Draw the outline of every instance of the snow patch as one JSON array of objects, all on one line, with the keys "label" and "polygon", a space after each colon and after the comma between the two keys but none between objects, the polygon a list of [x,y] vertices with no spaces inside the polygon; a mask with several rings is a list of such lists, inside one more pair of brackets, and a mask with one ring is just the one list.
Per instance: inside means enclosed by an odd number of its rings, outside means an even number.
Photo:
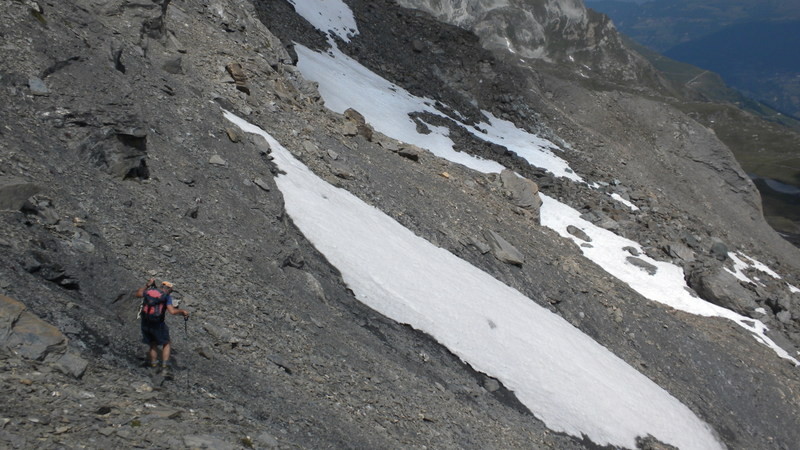
[{"label": "snow patch", "polygon": [[[550,151],[558,147],[548,141],[515,127],[513,123],[499,119],[484,111],[489,120],[474,127],[463,124],[435,108],[434,100],[417,97],[400,87],[384,79],[341,52],[334,46],[328,53],[317,53],[297,43],[298,67],[306,78],[319,83],[319,90],[328,108],[340,113],[351,107],[359,111],[376,130],[388,136],[428,150],[435,155],[483,173],[499,173],[505,168],[499,163],[456,151],[445,127],[426,126],[432,131],[428,134],[421,134],[409,114],[416,112],[425,112],[449,118],[480,139],[505,146],[538,167],[542,167],[554,174],[582,182],[566,163]],[[593,239],[591,247],[580,247],[584,255],[647,298],[693,314],[728,318],[753,333],[755,338],[771,348],[780,356],[800,365],[800,363],[766,336],[766,325],[694,297],[684,281],[682,269],[672,264],[656,261],[643,255],[638,258],[657,269],[654,276],[627,261],[630,254],[623,247],[640,248],[639,244],[597,227],[581,218],[577,211],[542,194],[541,222],[569,239],[577,239],[566,232],[566,226],[571,224],[584,229]]]},{"label": "snow patch", "polygon": [[339,36],[344,42],[350,42],[350,37],[359,34],[355,19],[351,9],[341,0],[288,0],[293,6],[296,12],[304,18],[313,26],[321,31]]},{"label": "snow patch", "polygon": [[[646,298],[695,315],[723,317],[733,321],[753,334],[756,340],[771,348],[778,356],[787,359],[800,367],[800,362],[779,346],[766,335],[768,328],[761,322],[738,314],[734,312],[701,299],[686,285],[682,268],[673,264],[654,260],[644,254],[639,244],[601,228],[581,218],[578,211],[541,193],[543,204],[540,211],[541,223],[576,243],[583,254],[610,274],[627,284]],[[653,275],[628,262],[629,253],[625,247],[632,247],[641,254],[636,257],[657,269]],[[583,242],[566,231],[569,224],[581,229],[592,239],[590,247],[581,246]]]},{"label": "snow patch", "polygon": [[637,436],[652,435],[664,442],[686,449],[708,449],[723,448],[708,425],[699,419],[685,406],[657,385],[560,317],[465,261],[417,236],[385,214],[346,191],[333,186],[316,176],[266,132],[226,111],[225,117],[246,132],[258,134],[266,139],[278,166],[286,174],[277,177],[276,182],[284,197],[287,212],[301,231],[338,270],[360,301],[398,322],[407,324],[430,335],[477,370],[498,378],[524,404],[551,429],[577,436],[584,434],[598,444],[635,448]]},{"label": "snow patch", "polygon": [[566,162],[552,152],[559,148],[553,143],[516,127],[513,123],[495,117],[487,111],[482,111],[489,121],[471,126],[449,116],[435,107],[435,101],[415,96],[401,87],[386,80],[335,48],[326,53],[315,52],[297,43],[295,49],[298,56],[298,67],[305,78],[317,82],[326,107],[336,112],[342,113],[349,108],[357,109],[377,131],[393,138],[426,149],[435,155],[483,173],[499,173],[505,168],[498,163],[454,150],[454,143],[449,137],[449,130],[444,127],[429,127],[432,133],[424,134],[417,131],[417,125],[410,115],[414,113],[428,113],[449,119],[482,140],[504,146],[524,158],[532,165],[546,169],[555,175],[582,182],[580,177],[571,170]]},{"label": "snow patch", "polygon": [[740,252],[730,252],[728,255],[733,262],[734,266],[733,270],[726,268],[724,269],[742,281],[756,284],[756,281],[752,280],[745,274],[745,270],[754,269],[766,274],[775,279],[782,279],[782,277],[764,264]]},{"label": "snow patch", "polygon": [[633,211],[638,211],[639,209],[636,205],[629,201],[625,199],[617,193],[612,193],[610,194],[609,194],[613,199],[627,206]]}]

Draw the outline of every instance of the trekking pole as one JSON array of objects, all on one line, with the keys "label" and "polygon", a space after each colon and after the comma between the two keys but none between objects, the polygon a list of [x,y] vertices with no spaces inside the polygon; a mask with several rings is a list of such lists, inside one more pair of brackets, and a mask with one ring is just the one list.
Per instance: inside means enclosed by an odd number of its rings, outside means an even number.
[{"label": "trekking pole", "polygon": [[[187,341],[187,346],[189,341],[188,336],[188,322],[189,318],[188,316],[184,316],[184,325],[185,333]],[[186,369],[187,373],[186,375],[187,393],[190,389],[189,374],[190,367],[187,360]],[[188,356],[188,351],[187,354]]]}]

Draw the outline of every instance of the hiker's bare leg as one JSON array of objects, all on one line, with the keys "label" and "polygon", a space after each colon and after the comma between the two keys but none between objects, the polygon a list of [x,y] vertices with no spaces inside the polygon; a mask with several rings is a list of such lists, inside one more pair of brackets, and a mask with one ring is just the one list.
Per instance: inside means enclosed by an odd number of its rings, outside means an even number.
[{"label": "hiker's bare leg", "polygon": [[171,342],[168,342],[163,345],[162,356],[162,360],[164,364],[166,364],[170,357],[171,349]]},{"label": "hiker's bare leg", "polygon": [[157,360],[157,344],[150,344],[150,346],[148,352],[148,357],[149,361],[151,364],[155,364]]}]

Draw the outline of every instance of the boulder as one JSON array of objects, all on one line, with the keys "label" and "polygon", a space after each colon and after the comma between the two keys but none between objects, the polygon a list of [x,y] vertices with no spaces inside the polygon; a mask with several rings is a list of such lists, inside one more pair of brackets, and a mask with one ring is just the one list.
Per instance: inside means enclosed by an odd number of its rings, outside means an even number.
[{"label": "boulder", "polygon": [[532,181],[519,176],[511,170],[504,169],[500,176],[503,187],[509,194],[512,202],[515,206],[534,211],[538,211],[542,204],[542,200],[538,193],[539,189],[538,185]]},{"label": "boulder", "polygon": [[788,311],[780,311],[776,316],[777,319],[782,323],[787,325],[792,323],[792,316],[790,312]]},{"label": "boulder", "polygon": [[50,94],[50,91],[46,85],[46,84],[41,78],[33,77],[28,80],[28,85],[32,94],[38,96],[46,96]]},{"label": "boulder", "polygon": [[622,248],[633,256],[638,256],[640,255],[640,251],[636,248],[631,246],[626,246]]},{"label": "boulder", "polygon": [[485,242],[479,239],[474,237],[470,237],[468,240],[469,244],[473,245],[476,249],[482,253],[480,254],[485,254],[491,251],[491,247]]},{"label": "boulder", "polygon": [[4,344],[11,333],[14,325],[26,308],[22,303],[5,296],[0,295],[0,342],[1,340]]},{"label": "boulder", "polygon": [[413,161],[418,161],[420,157],[423,152],[423,150],[416,146],[408,144],[409,145],[404,145],[397,149],[397,154]]},{"label": "boulder", "polygon": [[356,178],[355,172],[342,162],[336,161],[330,165],[330,169],[332,174],[337,177],[341,179],[352,180]]},{"label": "boulder", "polygon": [[586,242],[592,242],[592,240],[590,236],[589,236],[581,229],[570,224],[567,228],[567,232],[572,235]]},{"label": "boulder", "polygon": [[265,181],[261,178],[255,178],[253,181],[256,186],[257,186],[264,191],[268,192],[271,190],[271,186]]},{"label": "boulder", "polygon": [[181,75],[183,74],[182,60],[182,56],[177,56],[166,59],[162,65],[162,69],[170,74]]},{"label": "boulder", "polygon": [[744,288],[736,277],[721,267],[714,268],[700,268],[693,271],[688,278],[688,283],[703,299],[741,314],[750,316],[758,306],[749,290]]},{"label": "boulder", "polygon": [[671,257],[679,259],[688,262],[692,262],[695,260],[694,253],[687,245],[680,243],[670,243],[667,248],[667,252]]},{"label": "boulder", "polygon": [[80,379],[88,365],[87,361],[74,354],[67,351],[67,339],[61,331],[44,321],[34,314],[28,311],[24,304],[9,297],[0,295],[0,353],[14,353],[25,359],[52,363],[56,370]]},{"label": "boulder", "polygon": [[19,177],[9,176],[0,176],[0,210],[9,210],[16,211],[20,210],[29,198],[41,191],[41,188],[37,185]]},{"label": "boulder", "polygon": [[499,260],[505,263],[521,266],[524,262],[524,255],[512,245],[505,240],[500,235],[493,231],[486,231],[485,236],[495,257]]},{"label": "boulder", "polygon": [[720,241],[715,239],[712,244],[710,251],[711,256],[721,261],[727,260],[728,256],[728,247],[724,243]]},{"label": "boulder", "polygon": [[341,123],[341,134],[348,137],[356,136],[359,132],[357,124],[349,121]]},{"label": "boulder", "polygon": [[239,63],[233,62],[225,66],[226,70],[233,80],[236,87],[239,91],[243,92],[248,95],[250,94],[250,90],[247,81],[247,77],[242,67]]},{"label": "boulder", "polygon": [[0,296],[0,329],[5,331],[3,338],[2,346],[21,356],[25,359],[43,361],[49,357],[63,355],[66,349],[67,340],[65,336],[55,327],[47,323],[28,311],[22,303],[8,297]]},{"label": "boulder", "polygon": [[625,258],[627,262],[645,271],[650,275],[656,275],[658,268],[654,265],[649,263],[637,257],[633,256],[629,256]]},{"label": "boulder", "polygon": [[114,125],[104,127],[86,138],[79,149],[89,160],[97,166],[104,168],[110,174],[116,177],[126,179],[132,178],[143,179],[149,178],[150,173],[146,163],[147,149],[147,135],[146,126],[136,118],[130,117],[125,117],[117,119],[106,119],[113,121]]},{"label": "boulder", "polygon": [[357,124],[358,125],[362,125],[366,123],[364,116],[353,108],[349,108],[344,111],[343,115],[349,120]]},{"label": "boulder", "polygon": [[228,165],[227,161],[226,161],[221,157],[219,155],[215,154],[209,159],[209,164],[213,165],[218,166],[224,167]]},{"label": "boulder", "polygon": [[54,366],[57,370],[67,375],[69,375],[75,378],[81,378],[84,374],[88,366],[88,361],[70,352],[66,352],[62,357],[55,361]]},{"label": "boulder", "polygon": [[183,437],[183,444],[188,448],[195,448],[200,449],[204,448],[224,450],[231,449],[235,449],[240,447],[227,442],[224,438],[214,435],[206,434],[204,435],[187,435]]}]

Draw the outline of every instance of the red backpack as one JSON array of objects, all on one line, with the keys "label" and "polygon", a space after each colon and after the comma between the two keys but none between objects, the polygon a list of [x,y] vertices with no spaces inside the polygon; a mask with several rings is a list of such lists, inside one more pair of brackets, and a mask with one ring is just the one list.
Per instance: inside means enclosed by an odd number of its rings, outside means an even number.
[{"label": "red backpack", "polygon": [[150,287],[144,291],[141,316],[143,322],[154,323],[159,323],[164,321],[169,294],[162,291],[154,287]]}]

